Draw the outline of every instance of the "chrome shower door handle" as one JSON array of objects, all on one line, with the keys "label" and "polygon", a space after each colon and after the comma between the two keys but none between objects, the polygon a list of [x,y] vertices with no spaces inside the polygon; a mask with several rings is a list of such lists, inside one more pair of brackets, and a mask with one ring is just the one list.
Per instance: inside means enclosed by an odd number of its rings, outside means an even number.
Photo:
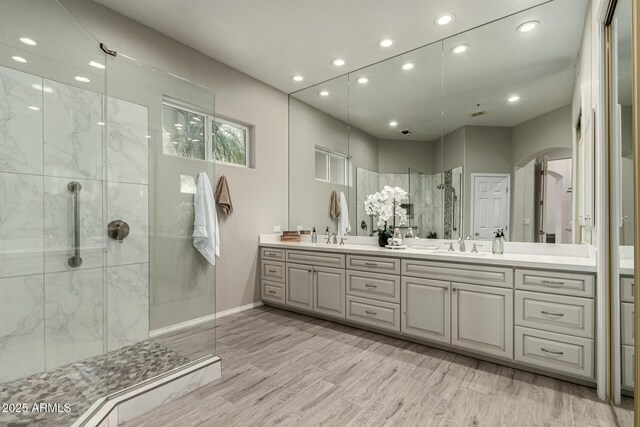
[{"label": "chrome shower door handle", "polygon": [[82,263],[82,259],[80,255],[80,248],[81,244],[80,235],[80,191],[82,187],[80,183],[74,181],[69,183],[67,187],[74,197],[73,210],[73,235],[74,255],[67,260],[70,267],[79,267]]}]

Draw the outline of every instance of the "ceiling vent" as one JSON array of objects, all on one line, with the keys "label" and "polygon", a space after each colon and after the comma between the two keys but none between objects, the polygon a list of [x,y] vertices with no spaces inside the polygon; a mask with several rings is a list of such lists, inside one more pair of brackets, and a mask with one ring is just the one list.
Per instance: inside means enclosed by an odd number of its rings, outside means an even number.
[{"label": "ceiling vent", "polygon": [[483,110],[479,111],[475,111],[470,113],[470,116],[473,118],[481,116],[486,115],[486,110]]}]

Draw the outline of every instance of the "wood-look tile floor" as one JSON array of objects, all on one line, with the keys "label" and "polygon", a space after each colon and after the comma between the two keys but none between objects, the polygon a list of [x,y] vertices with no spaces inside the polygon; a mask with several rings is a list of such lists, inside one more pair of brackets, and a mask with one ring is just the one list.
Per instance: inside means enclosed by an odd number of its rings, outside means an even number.
[{"label": "wood-look tile floor", "polygon": [[374,425],[415,426],[615,426],[615,419],[610,405],[597,399],[592,389],[357,329],[269,307],[262,307],[220,319],[217,328],[217,354],[222,357],[222,378],[128,423],[135,426],[369,426]]}]

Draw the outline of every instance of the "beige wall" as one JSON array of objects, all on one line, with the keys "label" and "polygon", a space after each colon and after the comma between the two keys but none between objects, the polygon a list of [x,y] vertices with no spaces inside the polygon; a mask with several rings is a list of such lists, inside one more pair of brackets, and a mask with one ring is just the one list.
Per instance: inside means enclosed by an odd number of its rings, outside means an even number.
[{"label": "beige wall", "polygon": [[523,123],[513,128],[513,164],[520,167],[525,165],[531,160],[550,150],[565,149],[571,157],[573,138],[571,115],[571,105],[567,105],[549,112]]},{"label": "beige wall", "polygon": [[471,207],[472,189],[471,175],[475,173],[501,173],[510,174],[513,180],[513,175],[511,159],[512,155],[511,136],[512,129],[505,127],[479,126],[465,126],[464,131],[465,135],[464,142],[465,149],[464,160],[464,183],[463,212],[463,236],[471,235]]},{"label": "beige wall", "polygon": [[416,169],[426,174],[433,174],[434,152],[433,143],[428,141],[379,140],[378,145],[378,171],[382,173],[408,173],[409,167]]},{"label": "beige wall", "polygon": [[[212,89],[215,93],[216,114],[253,125],[255,142],[255,169],[246,169],[232,166],[216,165],[216,179],[223,174],[228,178],[235,209],[234,215],[221,221],[221,241],[222,253],[216,268],[217,312],[258,301],[257,263],[258,259],[257,234],[271,232],[274,225],[287,226],[288,182],[287,164],[288,154],[287,129],[288,124],[287,95],[155,31],[99,5],[85,0],[60,0],[63,5],[99,40],[112,49]],[[189,283],[175,283],[174,286],[189,286]],[[185,314],[176,313],[176,321]],[[198,313],[190,313],[190,317],[198,317]],[[171,319],[166,319],[165,323],[172,323]]]}]

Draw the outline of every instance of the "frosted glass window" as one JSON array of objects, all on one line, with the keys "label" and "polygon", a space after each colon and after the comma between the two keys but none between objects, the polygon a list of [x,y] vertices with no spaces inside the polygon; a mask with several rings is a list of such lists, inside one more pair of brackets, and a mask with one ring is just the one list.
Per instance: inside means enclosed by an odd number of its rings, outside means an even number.
[{"label": "frosted glass window", "polygon": [[319,180],[326,181],[328,180],[328,155],[321,151],[316,150],[315,155],[315,178]]},{"label": "frosted glass window", "polygon": [[319,148],[316,148],[315,153],[315,176],[316,180],[327,182],[340,185],[347,185],[348,181],[347,177],[348,171],[348,157],[337,153],[329,152]]},{"label": "frosted glass window", "polygon": [[329,182],[342,185],[346,185],[346,159],[341,157],[333,156],[329,156],[330,162],[329,166],[330,176]]}]

